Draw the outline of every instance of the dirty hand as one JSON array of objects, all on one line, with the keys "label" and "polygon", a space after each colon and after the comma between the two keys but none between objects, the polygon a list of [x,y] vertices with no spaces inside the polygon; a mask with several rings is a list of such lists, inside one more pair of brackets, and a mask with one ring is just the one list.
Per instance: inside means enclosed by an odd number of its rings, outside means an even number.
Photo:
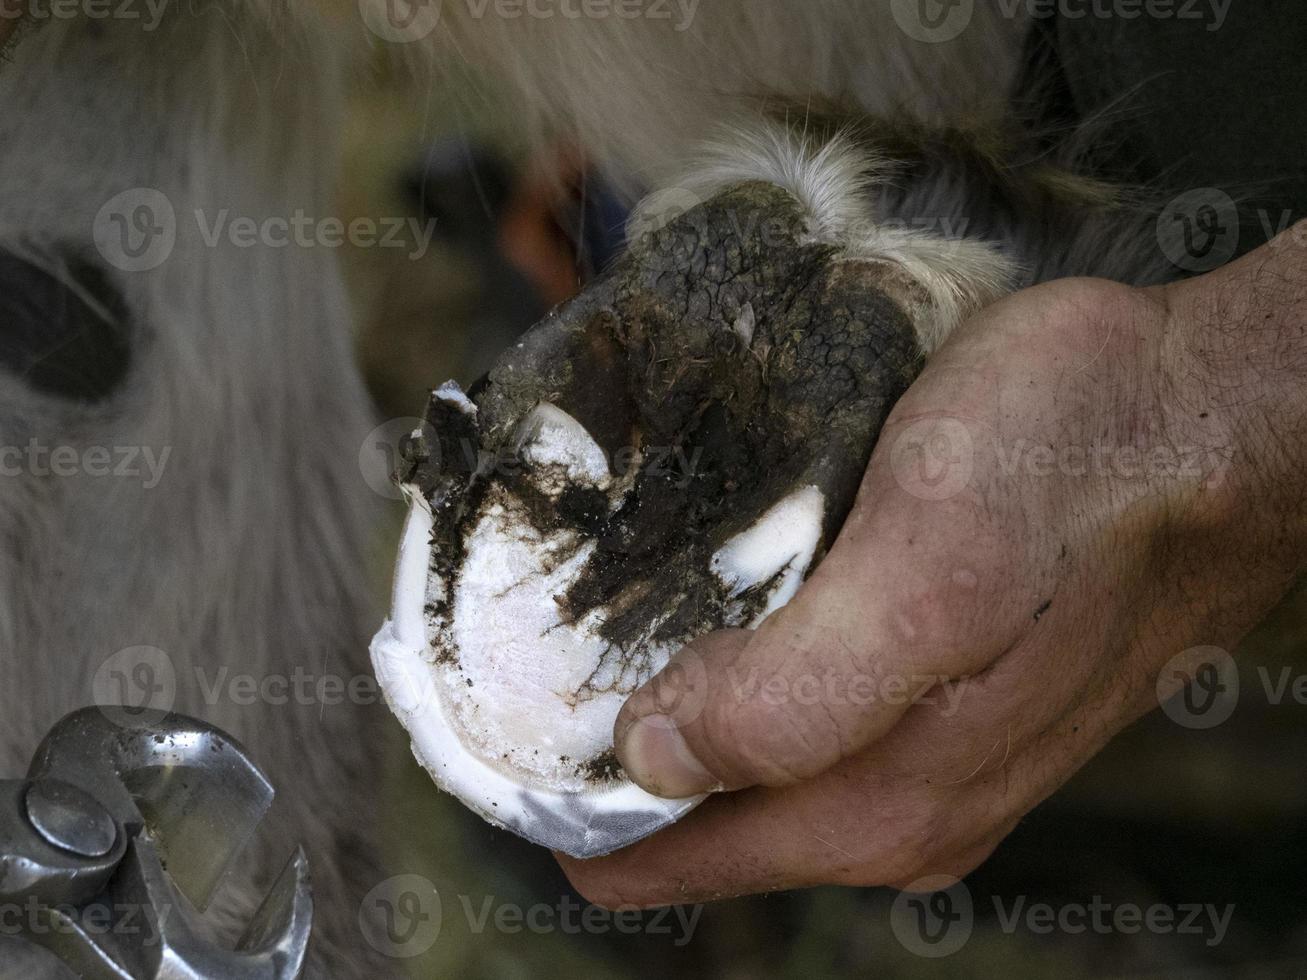
[{"label": "dirty hand", "polygon": [[661,905],[821,884],[904,886],[925,875],[963,875],[981,863],[1026,812],[1052,793],[1121,729],[1199,673],[1211,647],[1229,648],[1280,599],[1302,562],[1307,536],[1307,226],[1299,226],[1236,264],[1184,284],[1141,290],[1093,280],[1065,280],[1018,293],[973,318],[941,349],[889,419],[843,534],[795,600],[756,631],[719,632],[694,643],[630,700],[616,723],[617,752],[633,779],[660,796],[715,795],[678,825],[612,856],[587,862],[559,858],[580,892],[604,905]]}]

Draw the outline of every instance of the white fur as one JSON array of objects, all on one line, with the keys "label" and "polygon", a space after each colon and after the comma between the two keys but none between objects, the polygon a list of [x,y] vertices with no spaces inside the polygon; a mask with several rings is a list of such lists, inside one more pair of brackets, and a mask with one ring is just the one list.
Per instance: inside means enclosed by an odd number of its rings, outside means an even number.
[{"label": "white fur", "polygon": [[899,299],[907,304],[924,353],[932,353],[966,317],[1011,290],[1017,269],[996,247],[981,241],[945,237],[927,229],[911,228],[877,219],[870,190],[878,183],[893,180],[893,169],[870,149],[841,134],[823,144],[778,122],[766,122],[747,127],[731,127],[701,147],[688,168],[672,184],[675,194],[665,188],[636,208],[630,226],[644,233],[677,215],[678,209],[659,210],[659,202],[680,200],[681,208],[748,181],[766,181],[787,190],[801,205],[809,240],[836,246],[842,260],[891,263],[902,271],[925,292],[923,302],[910,291]]}]

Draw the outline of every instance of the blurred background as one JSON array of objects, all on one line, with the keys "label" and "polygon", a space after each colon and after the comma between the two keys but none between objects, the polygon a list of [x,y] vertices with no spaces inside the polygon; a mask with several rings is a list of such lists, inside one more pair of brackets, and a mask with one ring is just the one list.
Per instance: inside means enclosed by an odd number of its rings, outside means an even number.
[{"label": "blurred background", "polygon": [[[1056,796],[1032,813],[986,865],[967,881],[975,919],[969,938],[948,957],[930,958],[895,925],[894,894],[883,890],[825,889],[722,903],[659,919],[648,913],[630,935],[610,916],[580,914],[587,904],[571,890],[549,854],[487,824],[441,793],[405,753],[391,753],[387,811],[390,873],[415,873],[431,880],[440,896],[439,934],[422,955],[395,960],[395,976],[480,978],[717,976],[728,978],[836,977],[1307,977],[1307,785],[1298,773],[1307,755],[1307,706],[1293,698],[1293,680],[1307,675],[1307,594],[1296,594],[1246,642],[1239,656],[1240,698],[1230,719],[1212,730],[1190,729],[1157,712],[1123,734]],[[358,314],[358,353],[382,418],[421,415],[428,389],[451,377],[467,385],[485,372],[498,352],[553,305],[567,298],[620,248],[624,204],[569,146],[558,146],[546,159],[526,157],[509,119],[485,93],[439,101],[379,57],[351,112],[343,216],[403,216],[435,221],[432,247],[418,259],[401,249],[356,249],[347,255],[347,272]],[[1205,909],[1188,930],[1064,929],[1025,916],[1032,907],[1085,908],[1097,901],[1115,908],[1167,906],[1180,926],[1190,906],[1210,906],[1230,920],[1218,943]],[[397,503],[389,538],[376,542],[377,595],[387,588],[401,509]],[[532,925],[499,914],[540,905],[555,910]],[[1273,696],[1286,677],[1289,687],[1278,705]]]}]

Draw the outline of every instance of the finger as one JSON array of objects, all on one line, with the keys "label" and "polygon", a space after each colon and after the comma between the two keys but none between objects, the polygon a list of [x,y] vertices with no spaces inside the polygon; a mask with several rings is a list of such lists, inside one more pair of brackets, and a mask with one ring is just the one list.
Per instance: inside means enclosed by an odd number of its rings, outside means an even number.
[{"label": "finger", "polygon": [[949,710],[939,704],[918,704],[887,739],[808,782],[785,788],[758,788],[713,797],[679,823],[638,844],[605,858],[580,862],[560,857],[560,862],[580,892],[600,904],[650,906],[674,902],[701,901],[828,883],[870,885],[908,879],[939,855],[963,852],[1011,818],[1003,802],[1023,797],[1007,743],[1006,724],[986,712],[999,706],[997,696],[982,696],[968,719],[944,716]]},{"label": "finger", "polygon": [[572,883],[589,900],[606,907],[645,907],[706,901],[828,884],[868,886],[916,879],[928,869],[953,867],[940,856],[967,852],[974,836],[989,830],[956,790],[886,784],[874,771],[856,768],[850,761],[809,783],[782,789],[759,788],[712,798],[685,820],[632,847],[600,859],[580,861],[560,856],[559,861]]},{"label": "finger", "polygon": [[[946,678],[956,678],[988,666],[1009,646],[1036,599],[1024,595],[1019,579],[991,563],[1012,552],[997,528],[988,528],[981,502],[964,494],[948,502],[918,500],[898,486],[885,463],[873,462],[858,504],[832,550],[792,602],[767,620],[756,632],[735,631],[702,638],[673,659],[666,672],[636,692],[618,715],[614,734],[618,756],[633,779],[652,793],[673,798],[758,785],[779,787],[810,779],[884,735],[912,703],[913,695]],[[965,555],[958,535],[930,534],[930,527],[966,527]],[[681,681],[688,678],[702,686],[689,697]]]},{"label": "finger", "polygon": [[1109,733],[1094,724],[1073,690],[1055,679],[1066,671],[1044,644],[1034,644],[1005,658],[980,681],[970,682],[959,699],[949,700],[937,692],[910,709],[889,736],[809,782],[781,789],[759,788],[713,797],[681,822],[628,849],[592,861],[558,860],[579,891],[598,904],[650,906],[717,899],[829,883],[852,885],[901,885],[927,874],[963,874],[982,861],[1024,813],[1051,793],[1105,742]]}]

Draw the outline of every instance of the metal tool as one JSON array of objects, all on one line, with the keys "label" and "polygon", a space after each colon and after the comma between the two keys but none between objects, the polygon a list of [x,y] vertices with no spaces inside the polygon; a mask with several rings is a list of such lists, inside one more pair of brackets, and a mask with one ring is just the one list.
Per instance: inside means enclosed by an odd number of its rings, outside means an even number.
[{"label": "metal tool", "polygon": [[138,727],[97,707],[73,712],[54,727],[38,749],[26,779],[0,782],[0,932],[43,947],[84,980],[293,980],[302,968],[313,917],[307,860],[301,847],[290,859],[234,949],[220,942],[202,914],[227,868],[269,810],[275,790],[238,742],[212,726],[174,713]]}]

